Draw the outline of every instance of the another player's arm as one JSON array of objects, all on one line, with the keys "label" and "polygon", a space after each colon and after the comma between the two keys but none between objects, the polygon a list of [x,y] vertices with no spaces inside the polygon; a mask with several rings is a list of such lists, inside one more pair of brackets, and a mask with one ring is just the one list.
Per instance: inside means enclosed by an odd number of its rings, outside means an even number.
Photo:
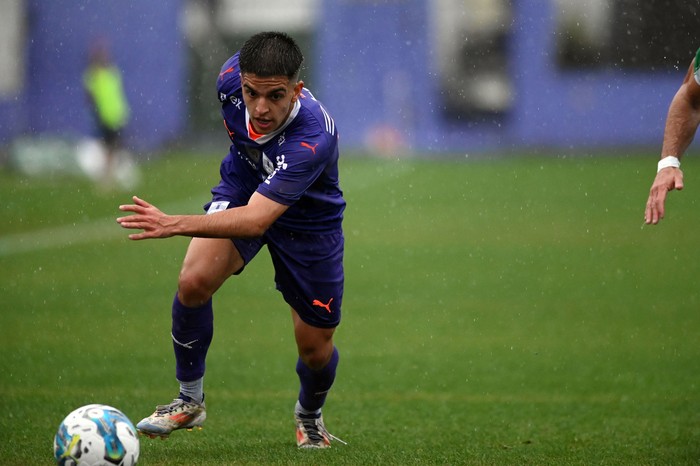
[{"label": "another player's arm", "polygon": [[[667,157],[674,157],[680,161],[683,155],[693,140],[700,122],[700,85],[695,81],[694,72],[698,57],[691,63],[682,84],[676,93],[670,104],[665,126],[661,160]],[[674,189],[683,190],[683,174],[679,167],[671,165],[659,170],[652,185],[646,206],[645,215],[645,223],[657,224],[665,215],[665,202],[668,192]]]},{"label": "another player's arm", "polygon": [[694,73],[697,57],[689,67],[682,84],[676,93],[670,105],[665,126],[662,150],[662,158],[668,156],[674,156],[680,159],[683,155],[693,140],[697,129],[700,124],[700,85],[695,81]]},{"label": "another player's arm", "polygon": [[287,210],[288,206],[276,202],[256,192],[251,198],[246,206],[233,208],[207,215],[167,215],[151,204],[135,196],[133,198],[134,204],[128,205],[120,205],[119,210],[126,212],[133,212],[133,215],[118,218],[117,221],[123,228],[144,230],[143,232],[128,235],[130,239],[136,240],[177,236],[220,238],[238,238],[259,237]]}]

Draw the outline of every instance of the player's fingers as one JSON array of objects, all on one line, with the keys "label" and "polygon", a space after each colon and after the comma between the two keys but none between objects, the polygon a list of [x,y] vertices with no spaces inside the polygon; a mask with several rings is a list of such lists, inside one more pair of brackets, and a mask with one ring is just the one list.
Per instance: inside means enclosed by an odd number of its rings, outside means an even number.
[{"label": "player's fingers", "polygon": [[149,238],[149,236],[145,233],[134,233],[136,234],[132,234],[128,235],[128,238],[131,240],[141,240]]},{"label": "player's fingers", "polygon": [[675,189],[678,190],[682,190],[684,186],[682,177],[678,177],[675,182]]},{"label": "player's fingers", "polygon": [[664,218],[665,214],[665,202],[667,195],[667,190],[660,189],[656,191],[656,195],[652,201],[652,223],[657,224],[660,220]]},{"label": "player's fingers", "polygon": [[118,219],[118,221],[121,227],[125,229],[133,229],[137,228],[134,223],[126,219]]},{"label": "player's fingers", "polygon": [[119,217],[116,219],[117,223],[118,223],[123,226],[127,223],[132,223],[142,221],[142,217],[138,214],[134,214],[134,215],[125,216],[123,217]]},{"label": "player's fingers", "polygon": [[119,210],[127,212],[132,212],[140,214],[144,213],[145,209],[143,209],[145,208],[138,205],[129,204],[131,205],[121,205],[119,206]]},{"label": "player's fingers", "polygon": [[150,204],[144,200],[134,195],[133,197],[132,195],[132,200],[138,205],[145,206],[143,207],[150,206]]},{"label": "player's fingers", "polygon": [[141,229],[145,231],[137,233],[133,233],[127,236],[129,239],[133,240],[156,239],[167,237],[161,234],[162,231],[151,229],[146,229],[142,227]]},{"label": "player's fingers", "polygon": [[646,224],[650,224],[652,221],[652,199],[650,194],[645,207],[644,219]]},{"label": "player's fingers", "polygon": [[130,217],[126,217],[120,222],[120,226],[125,229],[136,229],[147,230],[150,225],[148,222],[138,221],[130,218]]},{"label": "player's fingers", "polygon": [[132,196],[132,199],[135,205],[143,209],[151,208],[154,206],[153,205],[142,199],[137,196]]}]

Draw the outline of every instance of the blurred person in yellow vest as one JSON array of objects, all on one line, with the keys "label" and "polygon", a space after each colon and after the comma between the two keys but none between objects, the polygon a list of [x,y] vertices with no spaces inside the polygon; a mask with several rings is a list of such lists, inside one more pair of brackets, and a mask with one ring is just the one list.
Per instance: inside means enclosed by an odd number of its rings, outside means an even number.
[{"label": "blurred person in yellow vest", "polygon": [[98,133],[104,148],[105,160],[101,178],[105,187],[110,187],[117,177],[116,171],[118,167],[118,154],[122,144],[122,133],[129,120],[130,108],[124,92],[121,73],[111,59],[108,46],[104,40],[96,41],[90,50],[89,62],[83,76],[83,83],[88,95]]}]

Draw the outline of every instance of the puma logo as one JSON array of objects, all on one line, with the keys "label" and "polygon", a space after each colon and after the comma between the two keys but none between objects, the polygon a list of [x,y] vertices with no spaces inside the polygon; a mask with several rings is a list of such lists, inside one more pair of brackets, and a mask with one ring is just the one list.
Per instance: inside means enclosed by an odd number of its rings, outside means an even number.
[{"label": "puma logo", "polygon": [[312,305],[321,307],[327,310],[329,314],[330,313],[331,313],[330,305],[333,300],[333,298],[331,298],[327,304],[324,303],[317,299],[313,300]]},{"label": "puma logo", "polygon": [[219,73],[218,79],[222,79],[224,75],[230,73],[234,72],[234,67],[229,67],[229,68]]},{"label": "puma logo", "polygon": [[318,143],[312,146],[309,144],[305,142],[301,142],[300,145],[304,147],[308,148],[312,151],[314,155],[316,154],[315,150],[318,145]]}]

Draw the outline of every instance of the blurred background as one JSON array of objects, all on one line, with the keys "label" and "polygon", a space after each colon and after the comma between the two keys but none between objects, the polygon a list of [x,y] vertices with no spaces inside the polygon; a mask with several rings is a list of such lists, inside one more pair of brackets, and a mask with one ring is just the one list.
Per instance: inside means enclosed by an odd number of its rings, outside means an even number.
[{"label": "blurred background", "polygon": [[95,135],[82,80],[91,45],[98,41],[108,43],[114,63],[120,69],[132,115],[124,132],[124,145],[139,159],[174,145],[207,145],[225,150],[229,143],[221,127],[215,82],[221,64],[236,51],[247,37],[260,30],[283,30],[296,37],[306,56],[303,80],[334,114],[345,148],[379,155],[465,153],[606,147],[659,146],[667,107],[700,42],[697,2],[674,0],[375,0],[269,0],[261,3],[242,0],[152,0],[145,2],[47,0],[0,0],[0,160],[8,164],[50,147],[71,151],[76,142]]}]

